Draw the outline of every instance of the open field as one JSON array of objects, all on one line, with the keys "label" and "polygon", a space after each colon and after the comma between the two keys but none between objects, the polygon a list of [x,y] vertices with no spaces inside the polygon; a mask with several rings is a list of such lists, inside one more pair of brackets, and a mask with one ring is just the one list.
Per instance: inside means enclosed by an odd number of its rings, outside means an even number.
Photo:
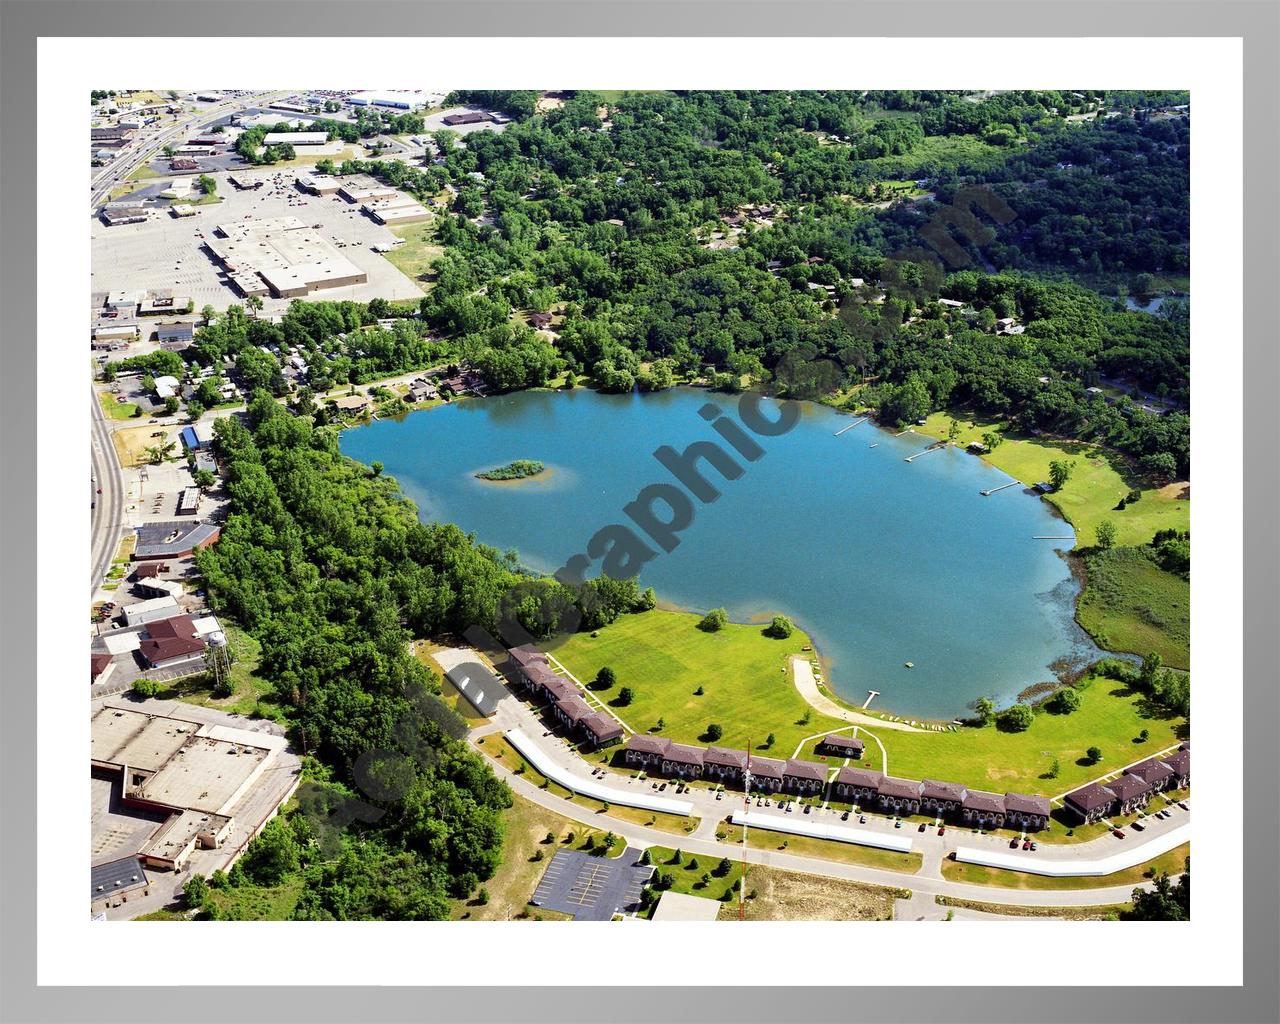
[{"label": "open field", "polygon": [[[627,684],[637,692],[634,704],[617,710],[635,728],[644,729],[664,718],[663,737],[696,744],[709,722],[716,721],[725,730],[719,745],[743,747],[750,741],[757,750],[770,731],[777,737],[769,756],[788,758],[802,741],[808,757],[821,734],[849,725],[812,712],[808,726],[796,724],[809,709],[782,668],[786,654],[807,643],[798,630],[788,642],[763,637],[759,625],[729,625],[720,633],[706,634],[696,628],[697,615],[656,610],[622,617],[593,636],[575,633],[551,650],[579,679],[590,680],[603,664],[612,667],[619,678],[614,690],[599,694],[606,699]],[[1185,739],[1186,722],[1150,706],[1142,695],[1106,678],[1082,682],[1080,710],[1065,716],[1041,711],[1027,732],[1007,733],[994,726],[966,727],[953,732],[906,732],[858,726],[867,748],[862,766],[885,770],[877,738],[886,750],[890,775],[911,778],[942,778],[979,788],[1056,796],[1088,781],[1110,768],[1138,759],[1142,752],[1132,741],[1144,727],[1151,735],[1143,749],[1155,752]],[[1097,744],[1105,757],[1100,766],[1088,764],[1084,751]],[[1060,762],[1057,778],[1046,777],[1055,757]],[[700,684],[706,692],[700,698],[692,695]]]},{"label": "open field", "polygon": [[[1073,474],[1061,492],[1044,497],[1075,527],[1079,546],[1092,546],[1099,521],[1110,520],[1116,528],[1116,545],[1147,544],[1160,529],[1190,529],[1189,484],[1143,489],[1141,500],[1117,512],[1114,507],[1135,485],[1121,474],[1128,469],[1123,458],[1089,444],[1025,437],[1010,433],[996,449],[982,458],[1028,486],[1049,480],[1049,462],[1061,459],[1073,464]],[[990,420],[958,418],[961,428],[957,443],[962,446],[981,439],[984,432],[992,431],[1004,434],[1005,423]],[[917,432],[945,440],[953,417],[940,411],[929,416],[925,425],[911,428]]]},{"label": "open field", "polygon": [[1178,575],[1165,571],[1140,548],[1122,548],[1091,553],[1085,557],[1087,584],[1079,600],[1077,617],[1081,625],[1105,648],[1142,654],[1155,651],[1169,667],[1190,669],[1190,582]]},{"label": "open field", "polygon": [[1103,888],[1128,884],[1136,886],[1147,880],[1145,870],[1152,869],[1157,873],[1176,874],[1183,872],[1191,844],[1184,844],[1153,860],[1106,876],[1076,877],[1051,877],[991,868],[945,860],[942,865],[942,874],[948,881],[1029,890],[1073,890]]},{"label": "open field", "polygon": [[[597,844],[607,830],[591,829],[558,816],[516,795],[512,806],[504,815],[506,830],[501,864],[493,878],[483,884],[491,897],[486,905],[464,900],[453,901],[457,916],[475,920],[497,920],[520,919],[567,920],[567,915],[528,906],[528,902],[556,850],[562,848],[584,849],[588,836]],[[550,844],[545,841],[549,832],[555,837]],[[542,860],[534,860],[540,850]],[[571,834],[574,838],[571,844],[567,840]]]},{"label": "open field", "polygon": [[386,259],[423,290],[428,291],[433,278],[430,271],[431,263],[444,253],[443,247],[434,243],[436,230],[434,221],[426,221],[390,228],[392,234],[404,240],[402,244],[383,254]]},{"label": "open field", "polygon": [[[616,710],[637,731],[651,730],[662,717],[665,726],[660,735],[682,742],[698,743],[711,722],[724,729],[718,745],[760,749],[770,732],[777,737],[770,755],[786,757],[804,737],[842,727],[846,724],[815,713],[798,693],[787,670],[788,658],[810,644],[807,636],[797,629],[789,639],[779,640],[764,636],[762,624],[728,624],[718,632],[706,633],[696,627],[700,616],[657,609],[643,613],[626,615],[594,636],[580,632],[552,644],[548,650],[585,684],[594,679],[600,667],[611,666],[618,679],[613,689],[598,693],[602,700],[613,702],[624,685],[633,689],[634,703]],[[700,686],[705,693],[694,696]]]},{"label": "open field", "polygon": [[[747,900],[745,906],[745,920],[809,920],[832,921],[857,920],[887,920],[892,917],[894,901],[900,893],[895,890],[841,879],[830,878],[750,864],[746,875]],[[722,906],[720,920],[736,920],[738,908],[735,900]]]},{"label": "open field", "polygon": [[281,885],[273,887],[264,887],[252,885],[230,886],[210,890],[212,902],[226,913],[230,919],[240,921],[290,921],[306,883],[300,875],[294,875]]},{"label": "open field", "polygon": [[[116,450],[121,466],[130,467],[150,464],[150,460],[146,453],[147,448],[167,443],[166,437],[153,438],[152,433],[163,429],[166,436],[170,431],[157,425],[148,424],[143,426],[130,427],[114,430],[111,434],[112,443]],[[176,446],[174,450],[175,456],[177,451]]]},{"label": "open field", "polygon": [[[1051,796],[1071,790],[1109,770],[1171,746],[1185,738],[1186,721],[1150,706],[1143,695],[1107,678],[1096,678],[1080,683],[1082,701],[1079,710],[1067,716],[1039,710],[1031,727],[1022,733],[1005,732],[994,725],[964,728],[948,733],[910,733],[870,730],[883,744],[888,755],[890,775],[914,779],[939,778],[1000,792],[1011,791]],[[1103,761],[1098,766],[1087,763],[1086,748],[1096,745],[1103,751]],[[878,746],[868,742],[866,762],[881,771]],[[1132,741],[1144,727],[1150,733],[1148,742],[1140,747]],[[1046,777],[1055,758],[1060,764],[1057,778]],[[859,736],[869,731],[860,727]]]},{"label": "open field", "polygon": [[690,834],[697,826],[699,819],[612,804],[607,808],[603,802],[573,792],[547,779],[525,760],[505,738],[497,736],[481,737],[478,743],[480,751],[550,793],[601,815],[602,827],[606,829],[610,817],[678,835]]}]

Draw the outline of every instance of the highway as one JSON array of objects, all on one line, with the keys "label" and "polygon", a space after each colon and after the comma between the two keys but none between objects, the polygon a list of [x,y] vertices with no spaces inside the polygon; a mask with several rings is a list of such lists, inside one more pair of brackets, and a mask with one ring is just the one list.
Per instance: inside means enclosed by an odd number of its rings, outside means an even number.
[{"label": "highway", "polygon": [[139,132],[130,146],[115,160],[101,169],[91,178],[91,197],[90,212],[95,213],[98,207],[107,200],[111,191],[127,178],[129,174],[168,144],[184,141],[187,136],[222,116],[245,107],[266,104],[277,98],[288,95],[287,91],[273,91],[239,96],[218,105],[204,108],[190,116],[171,125],[163,125]]},{"label": "highway", "polygon": [[91,384],[92,426],[92,464],[93,490],[101,489],[101,494],[95,494],[91,518],[91,596],[101,584],[113,557],[123,528],[124,484],[118,459],[111,439],[109,427],[95,391]]}]

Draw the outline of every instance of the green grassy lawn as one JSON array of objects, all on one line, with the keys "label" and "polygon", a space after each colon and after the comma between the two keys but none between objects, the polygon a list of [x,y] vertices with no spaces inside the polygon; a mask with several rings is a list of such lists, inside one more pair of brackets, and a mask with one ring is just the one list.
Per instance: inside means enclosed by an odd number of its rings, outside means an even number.
[{"label": "green grassy lawn", "polygon": [[923,858],[920,853],[900,853],[852,844],[753,828],[748,834],[748,845],[753,848],[783,851],[793,854],[862,865],[910,874],[919,871]]},{"label": "green grassy lawn", "polygon": [[[623,686],[631,687],[635,695],[632,705],[615,709],[636,731],[652,730],[660,718],[665,719],[662,735],[681,742],[698,743],[711,722],[719,724],[723,731],[719,746],[760,748],[771,732],[777,737],[770,755],[786,757],[804,737],[846,725],[814,712],[795,689],[788,667],[788,655],[800,653],[810,640],[798,629],[785,641],[763,636],[763,624],[728,624],[717,633],[705,633],[696,627],[701,616],[655,609],[644,613],[625,615],[596,635],[577,633],[550,645],[550,652],[585,684],[594,678],[601,667],[610,666],[618,676],[614,689],[597,694],[610,703]],[[700,686],[705,693],[694,696]]]},{"label": "green grassy lawn", "polygon": [[[1142,489],[1140,500],[1118,511],[1114,507],[1136,484],[1132,477],[1126,478],[1127,467],[1122,457],[1088,444],[1054,441],[1007,433],[1004,442],[983,458],[1027,486],[1049,479],[1049,462],[1062,459],[1074,465],[1072,475],[1062,491],[1045,497],[1074,526],[1080,546],[1093,545],[1098,522],[1109,519],[1116,527],[1116,545],[1148,544],[1156,531],[1169,528],[1185,531],[1190,529],[1190,500],[1186,485]],[[1005,424],[996,421],[958,417],[961,429],[957,442],[961,447],[980,438],[985,431],[1004,433]],[[928,417],[925,425],[912,428],[917,432],[935,438],[946,438],[953,416],[940,412]]]},{"label": "green grassy lawn", "polygon": [[1067,907],[1022,907],[1003,904],[996,904],[940,896],[935,899],[942,906],[962,908],[1008,917],[1066,919],[1064,920],[1116,920],[1121,912],[1129,909],[1132,904],[1121,904],[1097,906]]},{"label": "green grassy lawn", "polygon": [[[718,900],[727,892],[731,893],[733,906],[737,905],[738,894],[733,888],[742,874],[741,862],[732,860],[728,873],[718,874],[720,862],[717,858],[691,856],[670,848],[654,846],[649,848],[650,860],[659,875],[670,874],[674,881],[669,891]],[[701,879],[708,873],[711,877],[705,884]]]},{"label": "green grassy lawn", "polygon": [[1145,548],[1119,548],[1085,555],[1087,583],[1079,602],[1077,616],[1082,626],[1105,648],[1142,654],[1154,651],[1171,667],[1189,669],[1190,617],[1190,582],[1178,575],[1165,571],[1149,557]]},{"label": "green grassy lawn", "polygon": [[391,228],[393,234],[404,240],[403,244],[382,255],[394,266],[417,284],[424,291],[428,291],[433,278],[430,265],[444,253],[443,247],[435,243],[436,226],[434,221],[426,221]]},{"label": "green grassy lawn", "polygon": [[182,701],[247,716],[258,716],[284,722],[284,710],[274,699],[275,692],[270,682],[256,674],[261,658],[261,647],[257,640],[242,630],[224,620],[220,620],[235,658],[231,666],[232,694],[228,697],[215,697],[213,693],[213,680],[211,675],[203,671],[162,685],[157,697],[161,699]]},{"label": "green grassy lawn", "polygon": [[1069,890],[1092,889],[1131,884],[1136,886],[1147,880],[1145,873],[1148,869],[1172,875],[1183,872],[1191,844],[1184,844],[1163,855],[1145,863],[1105,876],[1071,877],[1052,877],[991,868],[945,860],[942,865],[942,875],[949,881],[1027,890]]},{"label": "green grassy lawn", "polygon": [[224,200],[215,193],[211,194],[202,194],[194,198],[185,198],[172,200],[173,204],[178,204],[196,206],[208,205],[220,203]]},{"label": "green grassy lawn", "polygon": [[[1082,682],[1080,709],[1071,715],[1058,715],[1042,709],[1025,733],[1003,732],[994,725],[964,728],[952,733],[913,733],[871,729],[886,747],[891,775],[913,779],[938,778],[998,792],[1012,791],[1051,796],[1071,790],[1106,772],[1173,745],[1186,735],[1187,722],[1151,705],[1144,696],[1104,677]],[[1097,765],[1088,764],[1085,751],[1096,744],[1103,751],[1103,761]],[[1144,727],[1151,735],[1144,745],[1133,741]],[[1057,778],[1046,777],[1055,757],[1060,764]],[[869,761],[876,761],[880,751],[868,742]]]},{"label": "green grassy lawn", "polygon": [[142,181],[160,178],[164,176],[161,172],[155,170],[148,164],[144,162],[137,167],[126,177],[125,181]]},{"label": "green grassy lawn", "polygon": [[252,885],[230,886],[210,890],[212,901],[221,909],[228,912],[230,919],[241,921],[286,921],[291,919],[298,900],[306,884],[301,875],[294,875],[278,886],[266,887]]},{"label": "green grassy lawn", "polygon": [[140,407],[134,403],[117,401],[114,395],[109,392],[100,392],[99,397],[99,402],[106,416],[111,419],[118,420],[126,420],[139,417],[141,413]]}]

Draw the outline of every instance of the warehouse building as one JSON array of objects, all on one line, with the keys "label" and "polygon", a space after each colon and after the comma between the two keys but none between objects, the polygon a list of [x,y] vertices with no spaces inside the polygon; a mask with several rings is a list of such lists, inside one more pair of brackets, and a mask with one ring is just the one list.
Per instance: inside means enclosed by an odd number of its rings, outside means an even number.
[{"label": "warehouse building", "polygon": [[322,145],[329,141],[327,132],[278,132],[268,133],[263,140],[264,144],[268,146],[279,145],[305,146]]},{"label": "warehouse building", "polygon": [[217,225],[215,237],[206,239],[205,247],[224,268],[238,289],[245,294],[263,294],[263,288],[276,297],[300,297],[317,290],[366,283],[368,274],[340,254],[330,241],[296,217],[284,216]]}]

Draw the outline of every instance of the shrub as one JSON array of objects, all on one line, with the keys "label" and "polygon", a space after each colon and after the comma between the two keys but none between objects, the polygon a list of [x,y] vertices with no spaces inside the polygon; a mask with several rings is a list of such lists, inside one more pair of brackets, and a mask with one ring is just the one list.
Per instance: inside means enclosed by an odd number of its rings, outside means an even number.
[{"label": "shrub", "polygon": [[592,689],[603,690],[610,689],[616,682],[616,674],[610,667],[604,666],[598,671],[592,685]]},{"label": "shrub", "polygon": [[1065,687],[1056,693],[1049,703],[1050,709],[1057,713],[1064,714],[1070,714],[1078,710],[1081,704],[1081,697],[1078,691],[1071,687]]},{"label": "shrub", "polygon": [[727,612],[722,608],[715,608],[708,612],[698,624],[698,628],[706,632],[716,632],[723,628],[728,622]]},{"label": "shrub", "polygon": [[771,637],[779,639],[786,639],[790,637],[795,629],[790,619],[785,616],[778,615],[773,617],[771,624],[765,629],[765,634]]},{"label": "shrub", "polygon": [[1026,704],[1015,704],[999,715],[997,721],[1000,728],[1009,732],[1019,732],[1026,731],[1034,721],[1034,710]]},{"label": "shrub", "polygon": [[723,729],[718,723],[711,723],[707,726],[706,735],[707,739],[712,742],[718,741],[723,735]]}]

